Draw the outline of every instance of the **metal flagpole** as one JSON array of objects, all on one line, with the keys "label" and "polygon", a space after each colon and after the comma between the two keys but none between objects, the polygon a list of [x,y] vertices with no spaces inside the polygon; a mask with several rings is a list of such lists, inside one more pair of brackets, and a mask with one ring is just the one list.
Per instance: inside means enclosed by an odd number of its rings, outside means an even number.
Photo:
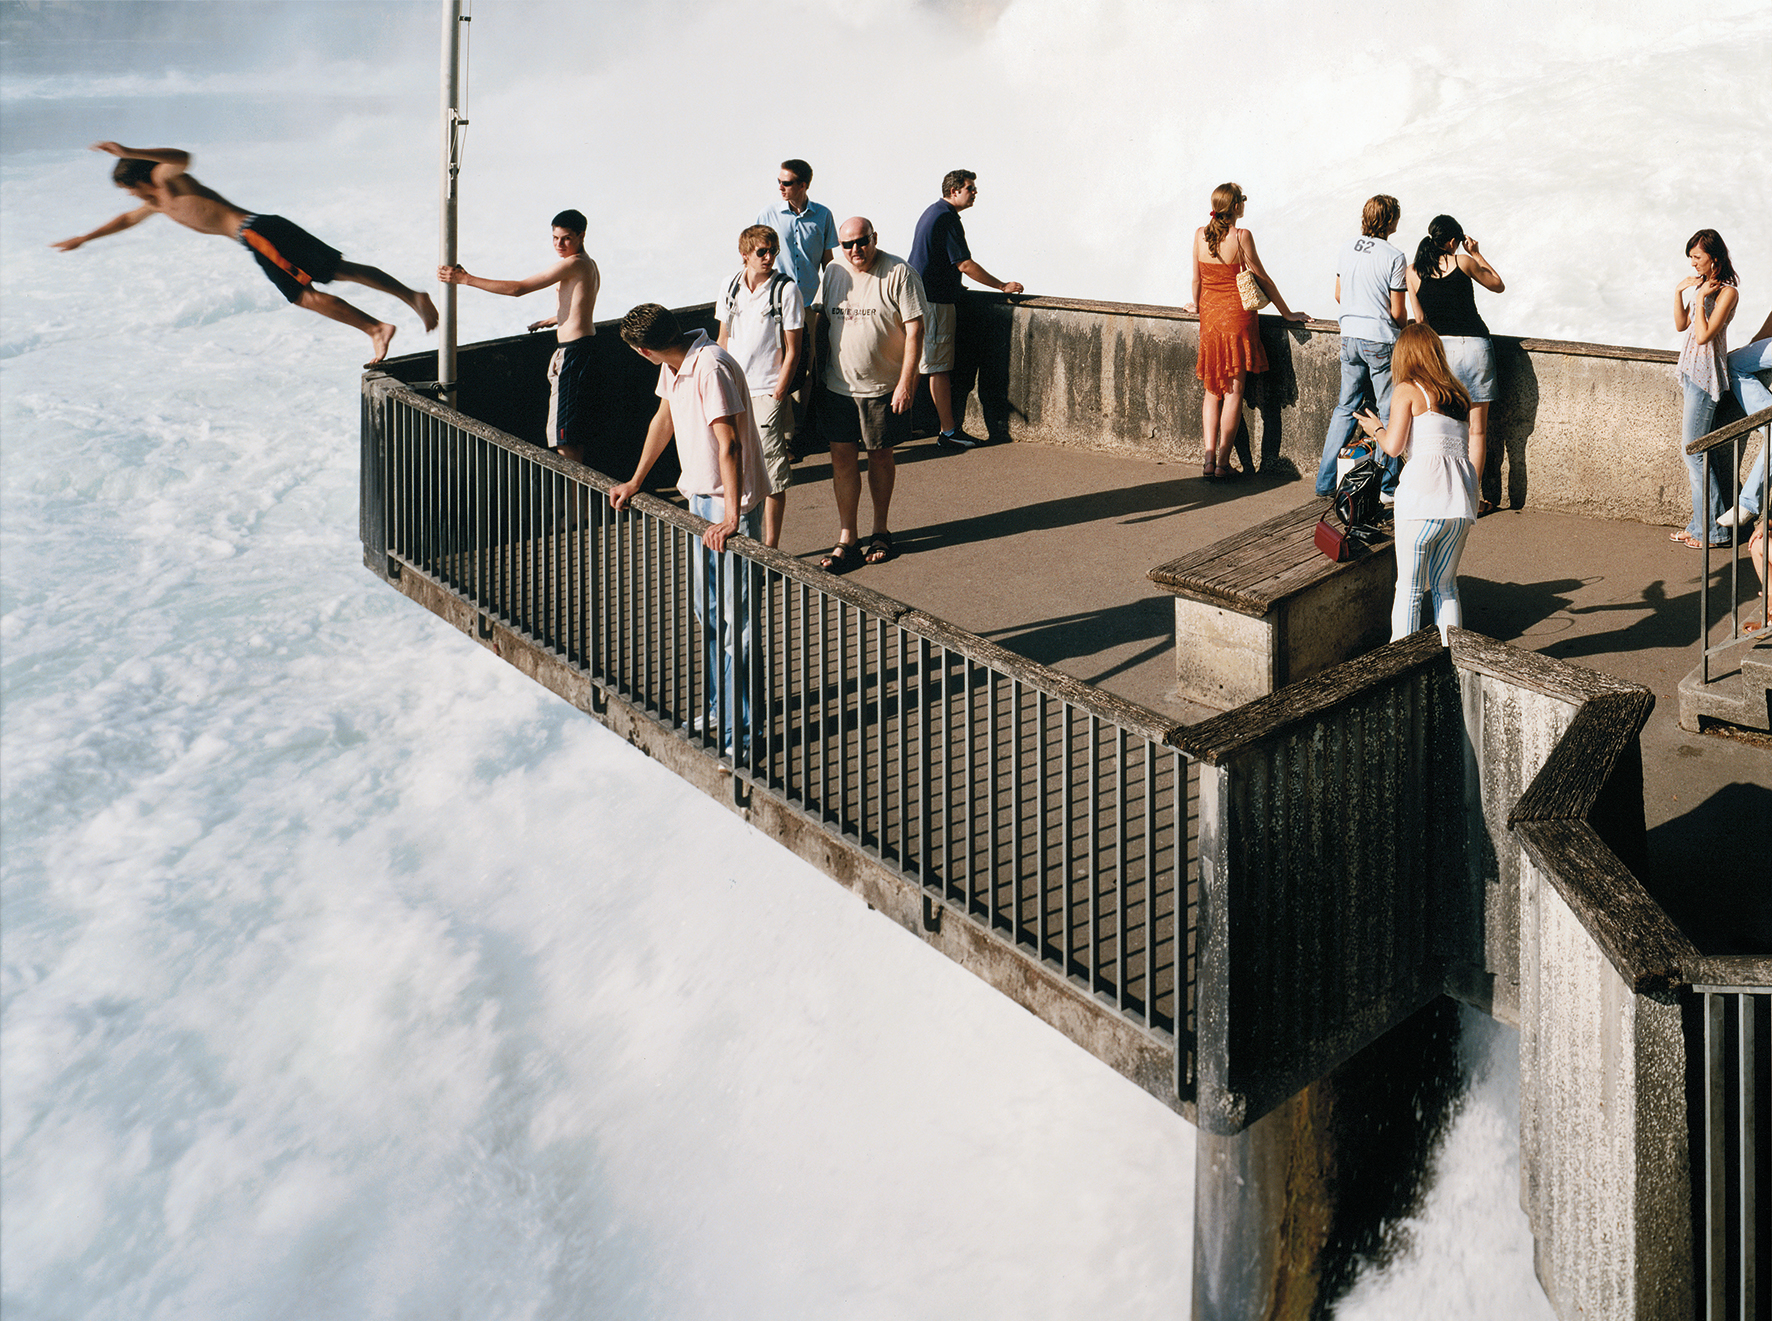
[{"label": "metal flagpole", "polygon": [[[449,266],[457,264],[457,221],[461,139],[460,128],[468,122],[460,117],[460,62],[462,22],[462,0],[442,0],[441,107],[442,145],[440,215],[440,264]],[[456,404],[457,285],[445,284],[441,288],[442,302],[439,309],[438,380],[442,402],[452,407]]]}]

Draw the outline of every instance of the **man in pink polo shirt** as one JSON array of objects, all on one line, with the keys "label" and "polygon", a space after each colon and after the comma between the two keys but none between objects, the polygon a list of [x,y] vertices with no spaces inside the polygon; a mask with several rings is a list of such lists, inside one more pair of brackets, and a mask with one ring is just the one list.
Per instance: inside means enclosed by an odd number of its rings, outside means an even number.
[{"label": "man in pink polo shirt", "polygon": [[[659,304],[641,304],[625,315],[620,331],[623,341],[660,370],[656,392],[660,399],[633,476],[609,491],[610,504],[618,511],[626,507],[667,445],[675,438],[682,472],[677,487],[689,500],[691,512],[711,524],[702,537],[706,552],[696,558],[695,608],[704,633],[704,731],[717,726],[722,732],[722,753],[731,754],[735,728],[740,757],[749,740],[747,563],[725,549],[734,533],[760,540],[763,502],[768,492],[760,435],[752,414],[750,390],[738,362],[701,331],[684,335],[673,313]],[[715,555],[724,553],[724,564],[716,566]],[[723,572],[725,590],[715,588]]]}]

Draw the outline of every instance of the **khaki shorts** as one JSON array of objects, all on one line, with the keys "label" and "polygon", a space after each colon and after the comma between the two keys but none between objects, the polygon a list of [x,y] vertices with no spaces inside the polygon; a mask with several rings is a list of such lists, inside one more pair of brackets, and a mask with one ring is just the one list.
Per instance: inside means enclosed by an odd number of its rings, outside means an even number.
[{"label": "khaki shorts", "polygon": [[778,401],[767,393],[751,395],[753,413],[761,439],[765,470],[768,480],[770,494],[782,494],[792,483],[793,454],[790,445],[795,426],[793,402],[791,397]]},{"label": "khaki shorts", "polygon": [[953,370],[955,358],[955,304],[930,303],[925,306],[927,314],[924,319],[924,335],[919,372],[924,375],[947,373]]}]

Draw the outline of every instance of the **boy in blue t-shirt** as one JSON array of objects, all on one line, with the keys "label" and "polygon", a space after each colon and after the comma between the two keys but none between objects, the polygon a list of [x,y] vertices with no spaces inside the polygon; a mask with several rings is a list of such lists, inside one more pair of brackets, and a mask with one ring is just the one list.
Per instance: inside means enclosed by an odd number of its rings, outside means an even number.
[{"label": "boy in blue t-shirt", "polygon": [[[1370,396],[1387,425],[1392,384],[1390,362],[1392,347],[1405,317],[1405,254],[1386,240],[1396,231],[1400,218],[1400,204],[1390,195],[1376,195],[1364,204],[1361,236],[1343,246],[1337,262],[1336,292],[1341,330],[1341,381],[1338,402],[1332,414],[1315,488],[1317,496],[1332,496],[1336,483],[1337,455],[1358,431],[1354,415]],[[1381,501],[1392,505],[1402,460],[1385,457],[1382,462]]]}]

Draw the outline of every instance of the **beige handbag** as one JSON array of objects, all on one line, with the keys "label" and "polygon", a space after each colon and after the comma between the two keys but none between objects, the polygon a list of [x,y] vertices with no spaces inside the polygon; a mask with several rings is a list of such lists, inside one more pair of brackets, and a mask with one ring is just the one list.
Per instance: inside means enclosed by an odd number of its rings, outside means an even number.
[{"label": "beige handbag", "polygon": [[[1241,266],[1236,279],[1236,285],[1243,310],[1254,312],[1269,305],[1271,301],[1266,292],[1246,264]],[[1246,231],[1235,231],[1240,235]]]},{"label": "beige handbag", "polygon": [[1236,283],[1242,308],[1246,311],[1257,311],[1269,305],[1271,301],[1252,271],[1245,267],[1237,274]]}]

